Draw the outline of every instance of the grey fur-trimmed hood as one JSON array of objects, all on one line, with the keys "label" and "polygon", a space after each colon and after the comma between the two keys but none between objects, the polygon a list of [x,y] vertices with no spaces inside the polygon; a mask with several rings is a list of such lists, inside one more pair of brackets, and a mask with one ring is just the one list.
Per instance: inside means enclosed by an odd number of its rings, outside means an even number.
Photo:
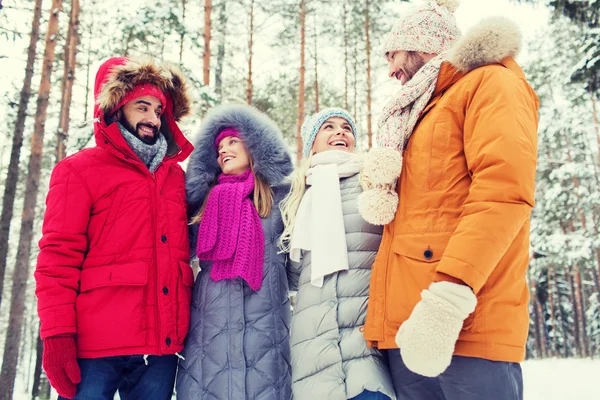
[{"label": "grey fur-trimmed hood", "polygon": [[212,109],[206,116],[203,121],[199,132],[194,140],[195,149],[190,158],[186,173],[186,187],[188,206],[188,210],[193,213],[200,207],[212,185],[221,171],[217,162],[218,154],[214,144],[215,139],[222,130],[229,127],[238,130],[247,147],[253,161],[255,173],[265,180],[269,185],[274,186],[280,185],[292,171],[293,167],[290,155],[283,140],[281,132],[274,122],[256,108],[246,105],[222,105]]},{"label": "grey fur-trimmed hood", "polygon": [[459,72],[466,73],[482,66],[497,63],[508,57],[516,57],[521,49],[522,35],[520,30],[516,23],[509,19],[504,17],[489,17],[480,21],[463,35],[451,49],[448,56],[448,61],[457,68]]}]

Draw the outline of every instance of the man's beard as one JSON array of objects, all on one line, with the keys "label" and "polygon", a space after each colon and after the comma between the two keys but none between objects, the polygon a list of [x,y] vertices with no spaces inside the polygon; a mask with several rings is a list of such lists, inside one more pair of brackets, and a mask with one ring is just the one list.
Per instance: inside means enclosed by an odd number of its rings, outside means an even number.
[{"label": "man's beard", "polygon": [[[158,138],[158,127],[145,123],[138,123],[135,128],[133,126],[127,119],[122,112],[119,122],[130,132],[143,142],[149,145],[155,144]],[[141,126],[148,127],[154,131],[154,135],[151,137],[144,136],[139,134],[139,130]]]},{"label": "man's beard", "polygon": [[410,51],[407,55],[405,65],[403,69],[407,77],[407,84],[414,76],[426,63],[424,59],[415,51]]}]

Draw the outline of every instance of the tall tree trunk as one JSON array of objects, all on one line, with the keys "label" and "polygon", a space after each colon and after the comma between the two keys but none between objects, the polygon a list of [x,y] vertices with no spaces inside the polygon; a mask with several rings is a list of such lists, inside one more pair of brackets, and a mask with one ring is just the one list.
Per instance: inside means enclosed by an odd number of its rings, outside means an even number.
[{"label": "tall tree trunk", "polygon": [[246,94],[246,101],[248,104],[252,104],[253,86],[252,64],[253,58],[253,45],[254,23],[254,0],[251,0],[250,7],[250,22],[248,48],[248,72]]},{"label": "tall tree trunk", "polygon": [[368,145],[368,149],[372,149],[372,131],[371,94],[371,64],[370,53],[371,49],[370,36],[369,21],[370,23],[369,7],[370,1],[366,0],[365,11],[365,18],[366,50],[367,72],[367,127]]},{"label": "tall tree trunk", "polygon": [[531,302],[533,305],[533,309],[531,313],[531,317],[533,320],[533,332],[534,342],[536,351],[536,355],[539,359],[543,357],[543,352],[541,344],[542,342],[542,338],[540,326],[539,321],[539,309],[541,308],[537,293],[537,280],[531,268],[528,269],[529,279],[529,291],[531,294]]},{"label": "tall tree trunk", "polygon": [[305,95],[304,91],[305,87],[305,35],[306,9],[305,0],[300,0],[300,34],[301,38],[300,43],[300,70],[298,100],[298,110],[296,131],[297,157],[297,163],[301,161],[303,155],[302,148],[303,150],[301,131],[304,118],[304,99]]},{"label": "tall tree trunk", "polygon": [[27,178],[23,212],[16,263],[13,278],[10,314],[0,378],[0,385],[3,389],[0,393],[0,400],[12,400],[16,373],[19,345],[21,338],[24,315],[25,297],[29,273],[30,253],[33,235],[33,226],[40,175],[43,149],[43,139],[47,109],[51,87],[51,74],[54,63],[59,14],[62,7],[62,0],[53,0],[51,5],[48,29],[46,36],[42,75],[39,89],[34,130],[32,137],[31,152],[29,162],[29,173]]},{"label": "tall tree trunk", "polygon": [[28,354],[28,362],[26,371],[27,371],[26,387],[29,388],[31,384],[31,378],[33,358],[33,353],[34,353],[32,348],[35,344],[39,327],[38,322],[37,324],[38,318],[37,314],[34,310],[37,308],[34,306],[32,306],[32,312],[30,312],[29,331],[29,336],[30,346]]},{"label": "tall tree trunk", "polygon": [[57,162],[63,159],[66,155],[66,144],[68,136],[70,117],[70,111],[72,96],[72,90],[75,76],[77,47],[79,42],[79,15],[80,11],[79,0],[71,0],[71,10],[67,37],[65,46],[64,75],[63,73],[61,107],[59,117],[59,127],[56,135],[57,141]]},{"label": "tall tree trunk", "polygon": [[20,96],[20,100],[16,119],[10,160],[4,189],[2,212],[0,219],[0,251],[0,307],[2,300],[2,295],[6,268],[9,243],[9,235],[19,174],[19,166],[27,108],[31,94],[31,82],[33,77],[37,43],[39,36],[39,32],[42,0],[35,0],[34,11],[30,41],[23,85]]},{"label": "tall tree trunk", "polygon": [[[92,45],[92,38],[94,34],[93,23],[94,19],[92,17],[90,24],[89,35],[87,49],[86,73],[85,86],[84,119],[84,123],[87,123],[88,117],[89,104],[90,86],[91,59]],[[92,3],[92,9],[95,9],[95,0]]]},{"label": "tall tree trunk", "polygon": [[315,13],[314,24],[314,60],[315,78],[314,82],[315,98],[315,113],[319,113],[319,94],[318,71],[318,43],[317,20],[317,13]]},{"label": "tall tree trunk", "polygon": [[589,341],[587,336],[586,323],[585,307],[584,305],[583,290],[579,265],[576,263],[573,267],[573,287],[574,291],[576,315],[578,316],[578,328],[579,334],[578,341],[580,344],[580,354],[584,357],[589,357]]},{"label": "tall tree trunk", "polygon": [[545,327],[544,322],[543,308],[537,296],[534,301],[535,307],[535,321],[537,335],[536,340],[540,357],[543,358],[547,357],[546,331]]},{"label": "tall tree trunk", "polygon": [[555,303],[556,292],[555,279],[554,265],[549,265],[547,273],[548,293],[547,302],[549,317],[553,334],[552,337],[548,356],[555,356],[557,350],[558,322],[556,318],[555,305],[556,304],[560,307],[559,303]]},{"label": "tall tree trunk", "polygon": [[225,52],[226,35],[227,17],[226,8],[227,2],[226,0],[222,0],[220,5],[219,16],[219,42],[217,52],[217,63],[215,71],[215,92],[221,101],[223,97],[223,81],[222,81]]},{"label": "tall tree trunk", "polygon": [[210,49],[211,35],[211,22],[212,0],[205,0],[204,11],[204,42],[203,65],[203,82],[206,87],[210,84],[210,61],[211,53]]},{"label": "tall tree trunk", "polygon": [[354,63],[353,68],[354,72],[353,79],[354,77],[353,84],[353,103],[354,101],[353,108],[354,114],[353,116],[356,124],[359,125],[358,118],[358,61],[358,39],[355,39],[354,46]]},{"label": "tall tree trunk", "polygon": [[568,281],[571,293],[572,293],[571,299],[574,310],[573,316],[574,322],[573,326],[575,347],[576,351],[574,355],[577,357],[582,357],[583,355],[582,344],[580,340],[581,337],[580,332],[580,323],[581,319],[578,311],[577,302],[575,283],[573,278],[572,267],[568,266]]},{"label": "tall tree trunk", "polygon": [[36,400],[39,397],[41,388],[42,366],[43,342],[40,337],[38,332],[36,344],[36,362],[34,370],[33,384],[32,391],[32,400]]},{"label": "tall tree trunk", "polygon": [[349,106],[348,99],[348,78],[349,74],[348,61],[348,39],[347,20],[348,16],[347,5],[346,0],[344,0],[343,7],[343,28],[344,50],[344,107],[347,111]]},{"label": "tall tree trunk", "polygon": [[600,122],[598,118],[597,103],[597,96],[593,92],[591,97],[592,99],[593,115],[594,127],[596,134],[598,150],[598,165],[600,165]]},{"label": "tall tree trunk", "polygon": [[[180,65],[182,62],[183,52],[185,36],[185,29],[184,29],[181,34],[180,39],[180,44],[179,59]],[[185,25],[186,7],[186,0],[182,0],[182,20],[184,25]]]}]

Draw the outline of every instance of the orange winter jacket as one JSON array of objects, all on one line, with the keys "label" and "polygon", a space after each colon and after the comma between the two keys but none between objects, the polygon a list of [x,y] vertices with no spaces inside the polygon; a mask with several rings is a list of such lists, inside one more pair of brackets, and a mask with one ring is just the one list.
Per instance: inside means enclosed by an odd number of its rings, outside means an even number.
[{"label": "orange winter jacket", "polygon": [[385,227],[383,239],[373,267],[365,337],[373,347],[396,348],[395,336],[400,325],[409,317],[423,290],[437,277],[444,276],[462,281],[472,288],[478,299],[476,310],[466,320],[455,349],[455,354],[499,361],[519,362],[523,360],[529,323],[528,308],[529,295],[526,277],[529,255],[530,212],[533,206],[537,151],[538,98],[526,80],[523,72],[511,56],[500,61],[463,72],[449,62],[443,62],[435,91],[403,154],[404,161],[398,185],[399,205],[394,220]]}]

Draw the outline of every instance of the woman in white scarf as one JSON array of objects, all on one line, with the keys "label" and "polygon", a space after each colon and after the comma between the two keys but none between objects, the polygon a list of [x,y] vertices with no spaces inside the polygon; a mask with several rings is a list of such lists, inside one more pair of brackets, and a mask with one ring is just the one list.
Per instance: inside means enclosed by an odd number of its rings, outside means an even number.
[{"label": "woman in white scarf", "polygon": [[355,151],[356,128],[352,118],[345,110],[330,108],[308,117],[302,127],[304,161],[292,176],[292,190],[280,205],[285,228],[279,244],[288,253],[297,273],[297,292],[290,337],[293,397],[298,400],[325,398],[329,400],[366,399],[386,400],[395,398],[386,360],[378,350],[368,348],[361,331],[365,321],[371,269],[381,238],[382,228],[367,223],[358,212],[358,196],[362,191],[359,176],[362,163]]}]

